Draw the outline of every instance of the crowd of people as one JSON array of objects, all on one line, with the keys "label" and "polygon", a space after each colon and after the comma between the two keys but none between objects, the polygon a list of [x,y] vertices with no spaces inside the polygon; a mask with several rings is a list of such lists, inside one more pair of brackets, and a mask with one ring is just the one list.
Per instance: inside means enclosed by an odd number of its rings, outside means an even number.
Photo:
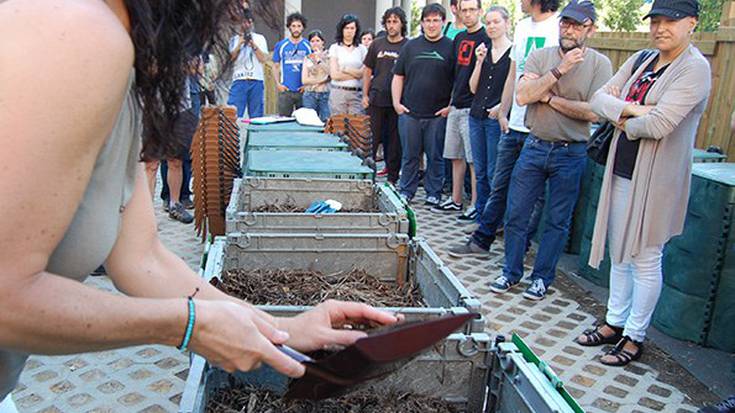
[{"label": "crowd of people", "polygon": [[338,21],[335,40],[325,53],[325,40],[318,29],[302,39],[307,19],[295,13],[287,18],[288,37],[277,44],[273,54],[280,114],[287,115],[300,105],[314,109],[324,119],[331,114],[369,114],[376,157],[381,145],[386,167],[378,173],[395,185],[406,202],[412,203],[422,184],[426,203],[437,214],[456,214],[458,225],[465,225],[468,239],[449,249],[452,258],[486,257],[499,232],[504,231],[504,268],[489,286],[497,295],[511,292],[524,276],[523,263],[534,236],[540,241],[523,298],[541,301],[552,285],[569,230],[587,160],[587,144],[593,124],[609,122],[616,127],[610,146],[595,226],[590,264],[598,267],[608,243],[612,261],[611,290],[606,321],[577,338],[580,345],[616,344],[600,361],[609,365],[624,365],[641,356],[643,340],[662,285],[661,263],[663,244],[682,230],[688,195],[691,155],[695,133],[710,91],[708,62],[690,41],[699,13],[697,0],[655,1],[648,16],[654,50],[637,52],[614,75],[610,59],[587,45],[596,30],[597,10],[590,0],[573,0],[559,11],[559,0],[521,0],[521,9],[527,16],[512,27],[509,11],[499,5],[483,10],[480,0],[451,0],[452,22],[441,4],[427,4],[421,11],[419,36],[408,39],[406,15],[400,8],[388,8],[382,17],[381,33],[362,32],[359,17],[347,13]]},{"label": "crowd of people", "polygon": [[[496,294],[510,293],[524,276],[523,261],[539,228],[539,245],[523,298],[541,301],[551,287],[569,228],[587,157],[586,145],[594,122],[614,125],[597,209],[590,265],[597,267],[608,249],[612,261],[606,319],[577,338],[579,346],[615,345],[599,359],[606,365],[623,366],[640,357],[647,329],[661,289],[663,244],[682,231],[688,198],[693,142],[710,90],[710,65],[690,40],[700,14],[698,0],[654,0],[648,19],[653,49],[635,53],[614,74],[610,60],[586,43],[596,30],[597,12],[590,0],[572,0],[559,12],[559,0],[519,0],[526,17],[512,26],[509,11],[498,5],[484,11],[480,0],[451,0],[452,22],[441,4],[428,4],[420,11],[421,34],[408,39],[406,14],[398,7],[384,11],[381,32],[363,31],[358,16],[347,14],[338,21],[335,39],[326,39],[320,30],[307,31],[307,18],[297,12],[286,17],[287,36],[270,50],[265,37],[255,31],[253,15],[245,6],[230,38],[221,38],[222,27],[232,24],[233,2],[202,1],[196,11],[180,9],[175,0],[159,1],[153,14],[147,2],[108,0],[83,6],[69,1],[64,20],[32,2],[6,2],[0,10],[4,36],[26,46],[0,51],[13,64],[4,75],[17,81],[2,83],[3,96],[27,96],[0,110],[0,118],[10,138],[0,162],[10,177],[0,183],[0,197],[8,200],[1,227],[15,238],[1,241],[0,262],[8,273],[0,279],[0,406],[5,407],[29,353],[69,353],[155,342],[189,348],[229,370],[247,370],[264,362],[291,376],[303,375],[303,367],[275,349],[273,342],[311,351],[331,343],[349,344],[364,333],[339,329],[351,319],[367,319],[388,325],[398,318],[356,303],[328,302],[292,319],[276,319],[207,285],[158,241],[151,200],[159,168],[165,185],[160,195],[171,219],[191,223],[189,147],[201,104],[223,102],[216,92],[225,75],[226,102],[237,107],[238,117],[263,116],[266,64],[271,64],[281,116],[307,106],[324,121],[332,114],[367,114],[370,118],[376,158],[382,149],[387,180],[396,185],[405,202],[413,202],[422,184],[426,203],[436,214],[455,214],[469,238],[448,250],[453,258],[486,257],[499,232],[504,231],[504,272],[489,283]],[[103,262],[117,287],[127,295],[115,296],[77,283]],[[44,47],[53,66],[21,52]],[[37,93],[24,94],[17,88],[34,83]],[[47,107],[42,123],[27,117]],[[90,92],[82,99],[76,92],[84,86]],[[48,30],[30,33],[30,27],[45,26]]]}]

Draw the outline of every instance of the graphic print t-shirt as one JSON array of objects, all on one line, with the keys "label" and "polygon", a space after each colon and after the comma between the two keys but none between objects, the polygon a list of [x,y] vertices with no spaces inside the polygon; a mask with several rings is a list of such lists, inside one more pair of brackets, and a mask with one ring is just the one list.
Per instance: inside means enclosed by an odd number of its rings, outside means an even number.
[{"label": "graphic print t-shirt", "polygon": [[277,43],[274,48],[273,61],[276,63],[281,63],[281,83],[291,91],[296,92],[302,85],[302,66],[305,57],[312,53],[311,47],[308,41],[303,39],[297,44],[293,43],[287,38]]},{"label": "graphic print t-shirt", "polygon": [[391,86],[393,75],[392,70],[400,54],[401,47],[408,41],[405,37],[400,42],[394,43],[389,42],[387,37],[382,37],[373,41],[369,49],[364,61],[365,66],[371,69],[373,76],[368,94],[370,104],[374,106],[383,107],[392,107]]},{"label": "graphic print t-shirt", "polygon": [[452,105],[459,109],[462,109],[471,107],[474,95],[470,92],[469,81],[476,62],[475,49],[481,44],[485,44],[490,49],[492,48],[490,40],[485,29],[481,28],[472,34],[467,31],[460,32],[455,38],[454,43],[454,50],[456,61],[455,67],[454,86],[452,96]]},{"label": "graphic print t-shirt", "polygon": [[[511,60],[515,61],[516,69],[516,75],[515,80],[517,85],[519,80],[525,69],[525,64],[528,57],[534,50],[548,47],[557,46],[559,42],[559,19],[556,14],[540,22],[534,22],[531,17],[526,18],[520,21],[516,26],[511,54]],[[516,102],[514,90],[512,108],[509,120],[509,127],[514,130],[527,133],[530,131],[525,125],[526,106],[519,106]]]},{"label": "graphic print t-shirt", "polygon": [[[233,75],[232,80],[247,80],[247,79],[264,81],[264,69],[262,64],[257,58],[252,48],[248,45],[244,45],[240,50],[240,52],[233,66]],[[267,55],[268,52],[267,45],[267,41],[265,37],[256,33],[252,33],[252,39],[260,50]],[[231,38],[228,51],[233,52],[236,48],[241,37],[237,35]]]},{"label": "graphic print t-shirt", "polygon": [[401,103],[410,110],[409,115],[418,118],[434,118],[436,112],[443,108],[447,107],[450,101],[453,81],[454,58],[453,53],[453,42],[444,36],[436,42],[429,42],[423,35],[407,42],[403,48],[394,68],[394,75],[405,76]]}]

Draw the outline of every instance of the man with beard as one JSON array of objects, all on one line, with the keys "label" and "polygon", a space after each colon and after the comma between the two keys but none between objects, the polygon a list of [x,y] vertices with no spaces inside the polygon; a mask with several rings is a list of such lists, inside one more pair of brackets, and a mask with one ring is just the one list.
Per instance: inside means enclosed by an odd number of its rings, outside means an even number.
[{"label": "man with beard", "polygon": [[278,114],[284,116],[290,116],[294,110],[302,107],[302,95],[303,91],[302,76],[302,67],[305,56],[312,53],[310,44],[302,35],[306,27],[307,21],[305,17],[299,13],[292,13],[287,18],[287,27],[290,35],[276,44],[273,56],[274,68],[273,72],[278,95]]},{"label": "man with beard", "polygon": [[597,122],[597,116],[592,112],[588,102],[596,91],[612,77],[612,65],[607,57],[584,44],[595,31],[596,14],[594,5],[588,0],[573,0],[560,12],[559,31],[559,46],[540,49],[530,53],[517,89],[516,100],[519,105],[528,105],[525,122],[530,131],[511,176],[507,205],[508,211],[505,228],[505,264],[503,273],[493,285],[495,290],[506,290],[519,282],[523,274],[523,262],[527,241],[529,223],[535,202],[544,191],[548,182],[548,213],[531,277],[531,283],[522,296],[535,301],[542,299],[554,279],[556,266],[566,240],[574,207],[578,198],[581,179],[586,163],[586,143],[588,139],[590,122]]},{"label": "man with beard", "polygon": [[387,174],[389,182],[396,184],[399,176],[401,157],[400,139],[398,133],[398,117],[392,105],[391,91],[392,71],[403,45],[408,41],[405,37],[407,33],[407,20],[404,12],[399,6],[386,10],[382,18],[382,24],[387,32],[386,36],[375,39],[371,45],[364,61],[365,68],[363,76],[363,104],[370,116],[373,139],[373,158],[375,159],[380,138],[386,136],[383,143],[386,168],[377,174]]}]

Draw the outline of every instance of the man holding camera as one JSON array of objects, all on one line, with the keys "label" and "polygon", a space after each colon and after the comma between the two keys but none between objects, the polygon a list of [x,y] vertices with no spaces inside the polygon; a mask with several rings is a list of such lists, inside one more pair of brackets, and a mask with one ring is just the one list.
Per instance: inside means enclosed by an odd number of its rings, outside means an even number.
[{"label": "man holding camera", "polygon": [[229,97],[227,103],[237,107],[237,118],[243,117],[246,107],[249,118],[263,117],[264,99],[264,70],[263,65],[268,59],[267,41],[264,36],[253,31],[253,19],[251,10],[247,9],[244,12],[244,18],[241,29],[241,33],[231,39],[229,48],[233,65],[233,74]]}]

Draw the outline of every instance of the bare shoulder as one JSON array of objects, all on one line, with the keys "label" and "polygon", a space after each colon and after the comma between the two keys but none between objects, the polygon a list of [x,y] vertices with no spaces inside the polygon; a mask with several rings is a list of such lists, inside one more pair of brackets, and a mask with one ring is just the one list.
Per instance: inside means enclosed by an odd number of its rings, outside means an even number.
[{"label": "bare shoulder", "polygon": [[5,39],[0,47],[0,60],[4,57],[17,57],[13,54],[24,55],[28,58],[35,53],[51,57],[65,58],[70,62],[80,58],[88,62],[90,58],[101,57],[110,64],[118,65],[127,62],[129,71],[133,61],[133,47],[129,37],[122,25],[107,5],[100,0],[5,0],[0,3],[0,38]]}]

